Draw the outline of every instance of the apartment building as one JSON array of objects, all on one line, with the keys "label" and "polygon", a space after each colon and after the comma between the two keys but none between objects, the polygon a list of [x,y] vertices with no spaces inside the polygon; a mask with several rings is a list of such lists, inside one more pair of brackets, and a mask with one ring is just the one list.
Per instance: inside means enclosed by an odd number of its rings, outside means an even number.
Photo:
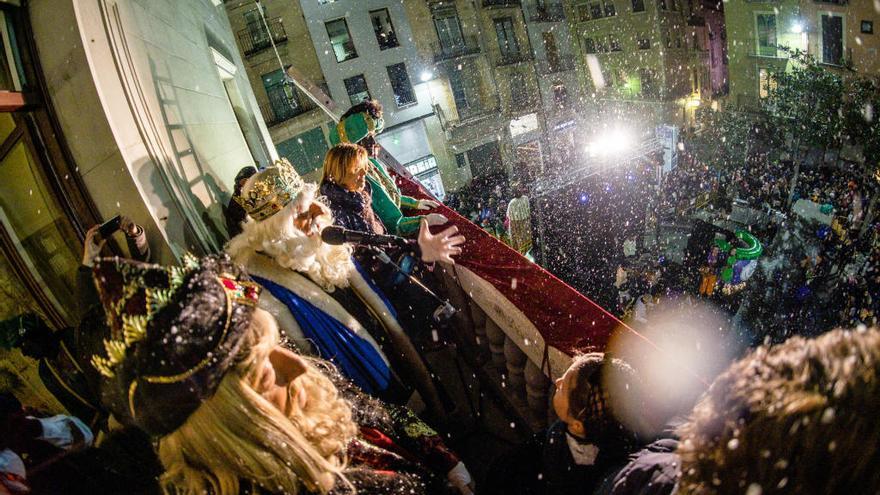
[{"label": "apartment building", "polygon": [[517,0],[485,0],[425,1],[407,0],[405,4],[410,15],[420,56],[433,63],[433,79],[430,86],[436,113],[440,119],[447,146],[456,166],[444,174],[463,184],[475,178],[526,180],[541,168],[540,140],[544,129],[542,106],[534,54],[521,2]]},{"label": "apartment building", "polygon": [[[527,26],[536,61],[536,69],[542,105],[544,134],[537,155],[544,158],[539,162],[545,170],[558,168],[573,159],[573,151],[577,149],[576,140],[579,124],[579,114],[578,109],[583,98],[582,88],[576,70],[573,43],[562,0],[525,0],[523,7]],[[533,142],[517,143],[521,155],[526,155]],[[526,160],[534,164],[538,158]]]},{"label": "apartment building", "polygon": [[585,111],[590,113],[590,119],[597,128],[622,125],[636,133],[649,135],[658,124],[687,125],[693,118],[695,109],[709,101],[711,83],[708,68],[710,64],[708,30],[705,20],[696,14],[698,5],[692,1],[672,0],[565,0],[565,9],[577,55],[576,60],[585,94]]},{"label": "apartment building", "polygon": [[303,175],[317,181],[322,159],[328,148],[327,136],[333,121],[329,114],[285,76],[284,71],[292,65],[298,74],[297,83],[313,86],[319,95],[327,98],[325,107],[338,115],[354,104],[369,98],[380,100],[385,108],[385,130],[379,137],[380,143],[439,197],[445,195],[438,165],[452,163],[444,143],[431,136],[442,134],[423,75],[431,69],[418,58],[406,12],[401,2],[390,0],[265,0],[258,3],[252,0],[226,2],[231,24],[237,29],[240,48],[265,119],[280,155],[288,157]]},{"label": "apartment building", "polygon": [[835,0],[831,1],[799,0],[755,1],[731,0],[724,3],[724,15],[727,28],[727,46],[730,62],[730,102],[742,106],[756,105],[762,97],[766,97],[773,84],[773,74],[791,68],[787,52],[782,47],[804,51],[816,57],[819,62],[832,69],[842,69],[847,66],[857,73],[875,77],[880,75],[880,61],[878,57],[880,18],[875,2],[867,0]]}]

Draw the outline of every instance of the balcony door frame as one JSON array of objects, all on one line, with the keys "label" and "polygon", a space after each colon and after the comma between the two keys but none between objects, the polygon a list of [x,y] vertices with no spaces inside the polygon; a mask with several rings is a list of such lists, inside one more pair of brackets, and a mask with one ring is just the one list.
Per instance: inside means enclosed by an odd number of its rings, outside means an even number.
[{"label": "balcony door frame", "polygon": [[[48,96],[47,87],[39,61],[31,27],[26,8],[0,2],[0,10],[11,20],[14,27],[15,45],[18,57],[9,61],[24,76],[17,91],[6,92],[0,99],[0,112],[11,113],[16,126],[0,146],[0,160],[6,157],[18,144],[23,142],[34,163],[38,177],[57,203],[66,221],[77,237],[76,242],[81,248],[87,228],[101,221],[101,216],[87,190],[65,141],[56,113]],[[51,326],[57,329],[75,323],[70,315],[65,316],[52,295],[48,293],[28,262],[22,257],[13,234],[0,223],[0,250],[9,262],[14,273],[31,294]],[[111,238],[107,248],[111,254],[123,254]]]}]

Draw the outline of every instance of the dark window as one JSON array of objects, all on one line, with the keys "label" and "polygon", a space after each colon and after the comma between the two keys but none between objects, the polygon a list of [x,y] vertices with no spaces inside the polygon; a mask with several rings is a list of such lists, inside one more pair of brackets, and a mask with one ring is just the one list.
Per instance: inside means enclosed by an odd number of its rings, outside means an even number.
[{"label": "dark window", "polygon": [[610,51],[622,51],[621,43],[620,42],[619,38],[615,35],[611,34],[613,35],[609,35],[609,45]]},{"label": "dark window", "polygon": [[392,24],[388,9],[380,9],[382,10],[371,11],[370,15],[375,35],[381,51],[382,50],[397,47],[399,43]]},{"label": "dark window", "polygon": [[524,77],[519,72],[515,72],[510,79],[511,101],[511,106],[518,108],[522,108],[528,104],[529,96]]},{"label": "dark window", "polygon": [[355,105],[371,98],[364,75],[358,75],[344,80],[344,84],[348,95],[349,95],[351,105]]},{"label": "dark window", "polygon": [[873,34],[873,21],[867,20],[863,20],[862,19],[860,29],[861,27],[861,33],[868,34]]},{"label": "dark window", "polygon": [[839,65],[843,63],[843,18],[835,15],[825,15],[821,15],[822,43],[822,62],[829,64]]},{"label": "dark window", "polygon": [[587,21],[591,19],[590,14],[590,7],[587,5],[579,5],[577,8],[577,17],[579,22],[583,22]]},{"label": "dark window", "polygon": [[457,68],[453,67],[449,73],[449,80],[455,103],[457,108],[462,109],[469,108],[470,105],[466,94],[461,71]]},{"label": "dark window", "polygon": [[514,29],[513,22],[511,17],[500,18],[494,19],[494,23],[500,51],[503,59],[509,59],[516,58],[519,54],[519,48]]},{"label": "dark window", "polygon": [[658,0],[658,6],[660,10],[668,10],[668,0]]},{"label": "dark window", "polygon": [[632,0],[632,11],[635,12],[644,12],[645,10],[645,4],[644,0]]},{"label": "dark window", "polygon": [[302,106],[297,92],[291,84],[285,82],[283,70],[279,69],[278,70],[265,74],[261,76],[267,95],[272,114],[271,119],[274,122],[279,122],[285,120],[302,113]]},{"label": "dark window", "polygon": [[467,151],[468,161],[472,168],[472,175],[477,176],[486,175],[494,171],[503,170],[501,155],[498,141],[492,141],[492,142],[481,145]]},{"label": "dark window", "polygon": [[659,96],[659,89],[657,84],[656,78],[652,70],[641,68],[639,71],[639,75],[642,95],[646,97],[655,97]]},{"label": "dark window", "polygon": [[254,46],[262,46],[269,43],[269,33],[263,21],[263,17],[259,14],[261,8],[264,17],[266,13],[265,7],[259,7],[246,11],[244,14],[245,20],[247,24],[248,33]]},{"label": "dark window", "polygon": [[592,38],[585,38],[584,41],[584,49],[586,53],[591,54],[597,53],[595,40]]},{"label": "dark window", "polygon": [[604,15],[607,17],[614,16],[616,15],[616,11],[615,6],[613,0],[605,0],[604,3]]},{"label": "dark window", "polygon": [[456,164],[458,168],[463,168],[468,167],[467,159],[465,153],[456,153],[455,156]]},{"label": "dark window", "polygon": [[465,46],[465,43],[459,19],[456,11],[454,5],[432,4],[432,15],[440,44],[441,48],[445,51],[452,52]]},{"label": "dark window", "polygon": [[338,19],[336,20],[327,22],[325,25],[337,62],[342,62],[358,57],[345,19]]},{"label": "dark window", "polygon": [[637,45],[639,49],[646,50],[651,48],[650,36],[644,33],[639,33],[637,41]]},{"label": "dark window", "polygon": [[553,91],[555,104],[560,108],[564,108],[568,106],[568,96],[567,89],[564,84],[560,82],[556,82],[552,87]]},{"label": "dark window", "polygon": [[395,98],[397,106],[401,107],[416,103],[416,98],[404,63],[399,63],[387,67],[388,75]]},{"label": "dark window", "polygon": [[776,15],[772,13],[758,13],[756,17],[757,43],[758,56],[766,56],[775,57],[777,53],[777,38]]},{"label": "dark window", "polygon": [[276,146],[278,153],[289,160],[300,174],[305,174],[321,168],[323,163],[323,159],[329,149],[322,130],[319,126],[280,143]]},{"label": "dark window", "polygon": [[598,19],[603,17],[603,13],[602,4],[597,1],[590,4],[590,13],[591,19]]}]

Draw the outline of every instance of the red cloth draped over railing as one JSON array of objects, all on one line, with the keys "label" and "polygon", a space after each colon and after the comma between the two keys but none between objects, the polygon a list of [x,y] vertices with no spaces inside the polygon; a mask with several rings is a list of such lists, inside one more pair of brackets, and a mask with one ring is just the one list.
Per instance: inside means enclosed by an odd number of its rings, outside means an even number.
[{"label": "red cloth draped over railing", "polygon": [[[491,284],[527,316],[543,337],[546,344],[570,354],[604,349],[617,322],[606,310],[568,285],[448,207],[442,205],[435,211],[448,217],[451,221],[467,239],[461,255],[456,258],[456,262],[467,268]],[[428,198],[432,197],[417,182],[398,176],[397,181],[403,193],[416,198]],[[441,230],[446,227],[436,227],[432,231]]]}]

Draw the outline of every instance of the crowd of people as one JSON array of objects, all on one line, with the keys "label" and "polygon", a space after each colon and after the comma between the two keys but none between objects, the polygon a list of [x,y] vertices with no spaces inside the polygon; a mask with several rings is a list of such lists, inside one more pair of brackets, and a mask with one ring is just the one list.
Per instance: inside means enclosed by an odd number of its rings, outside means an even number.
[{"label": "crowd of people", "polygon": [[[449,224],[432,200],[404,196],[376,154],[374,137],[383,127],[381,105],[371,101],[352,108],[333,131],[320,185],[305,182],[286,159],[262,170],[243,170],[235,186],[240,231],[227,243],[224,253],[183,259],[179,266],[151,265],[142,227],[123,221],[131,258],[101,258],[104,239],[96,226],[87,233],[78,290],[82,319],[77,327],[52,333],[38,318],[18,321],[16,344],[46,367],[40,378],[72,415],[48,415],[26,410],[12,397],[0,396],[0,493],[336,494],[349,493],[419,494],[521,493],[525,494],[760,493],[783,489],[798,493],[880,490],[877,423],[864,414],[880,405],[880,332],[835,330],[813,339],[797,338],[750,352],[717,377],[693,409],[674,419],[656,415],[655,396],[632,363],[598,351],[574,357],[571,366],[556,379],[552,407],[559,420],[530,440],[493,459],[479,460],[490,467],[478,485],[454,447],[455,437],[441,434],[450,406],[418,346],[424,331],[438,321],[422,285],[409,283],[414,273],[429,284],[432,263],[453,263],[465,240],[454,225],[433,234],[428,227]],[[336,244],[321,234],[332,225],[368,233],[401,235],[415,242],[382,247]]]},{"label": "crowd of people", "polygon": [[[694,156],[684,152],[678,166],[663,177],[659,197],[658,222],[670,224],[689,224],[697,219],[724,226],[726,242],[708,242],[701,246],[698,256],[685,256],[684,266],[671,266],[662,255],[645,249],[625,257],[618,274],[619,314],[645,319],[645,308],[664,292],[684,292],[716,302],[730,314],[746,319],[754,340],[759,341],[768,335],[777,338],[796,333],[815,335],[836,326],[876,325],[880,293],[877,288],[877,249],[880,245],[880,223],[869,215],[870,198],[877,194],[876,187],[859,175],[858,169],[830,163],[808,163],[805,158],[798,168],[790,161],[772,159],[768,153],[755,153],[742,166],[721,168],[700,161]],[[763,252],[751,265],[739,259],[731,249],[746,249],[745,245],[732,236],[738,228],[744,230],[760,242]],[[733,226],[731,217],[735,207],[755,213],[751,223]],[[746,267],[745,277],[740,281],[740,270],[722,280],[722,273],[733,265],[730,261],[740,262],[739,268]],[[751,300],[747,288],[766,300],[759,304]],[[764,311],[754,311],[763,305]]]}]

